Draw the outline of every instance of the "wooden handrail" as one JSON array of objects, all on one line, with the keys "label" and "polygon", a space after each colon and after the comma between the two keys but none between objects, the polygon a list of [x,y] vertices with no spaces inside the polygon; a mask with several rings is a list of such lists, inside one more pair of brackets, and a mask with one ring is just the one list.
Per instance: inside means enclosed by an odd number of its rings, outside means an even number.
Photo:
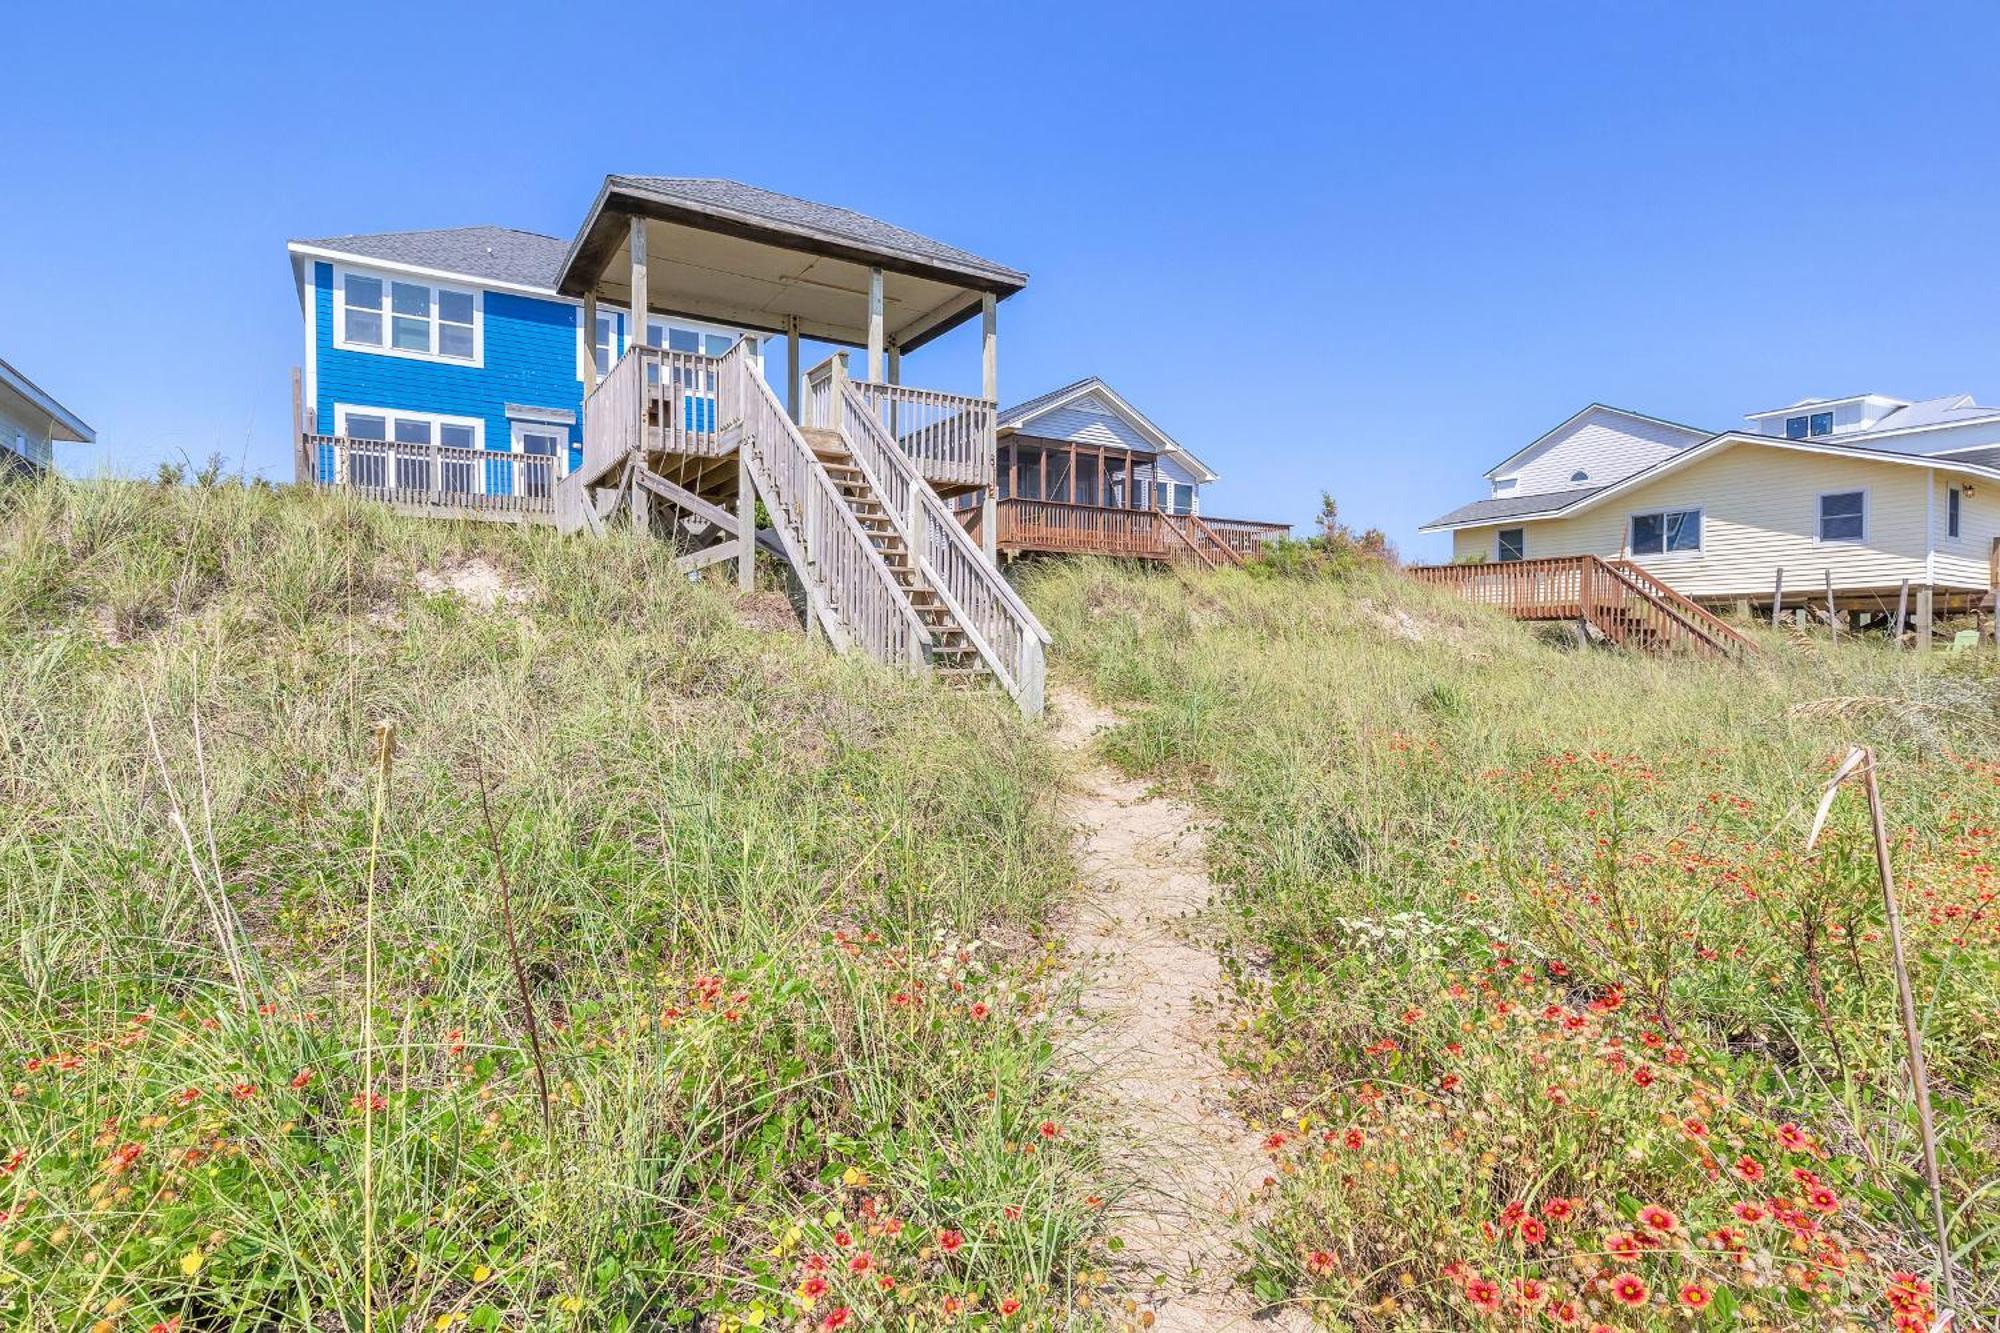
[{"label": "wooden handrail", "polygon": [[855,461],[888,511],[888,518],[916,560],[919,571],[1006,691],[1029,715],[1039,715],[1043,706],[1046,649],[1051,640],[1045,629],[992,562],[987,559],[890,434],[861,391],[836,364],[830,381],[844,400],[841,421]]},{"label": "wooden handrail", "polygon": [[1740,657],[1754,653],[1753,643],[1650,572],[1623,561],[1607,561],[1593,554],[1464,565],[1410,567],[1406,572],[1420,582],[1453,588],[1469,600],[1497,607],[1515,618],[1527,620],[1576,620],[1588,623],[1613,642],[1630,643],[1655,651],[1686,647],[1703,656]]}]

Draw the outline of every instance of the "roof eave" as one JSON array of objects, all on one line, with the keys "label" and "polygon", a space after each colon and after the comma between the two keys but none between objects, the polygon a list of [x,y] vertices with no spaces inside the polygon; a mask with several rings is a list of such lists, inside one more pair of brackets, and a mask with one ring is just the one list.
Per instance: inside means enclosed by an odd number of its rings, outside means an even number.
[{"label": "roof eave", "polygon": [[[567,252],[556,289],[566,296],[581,297],[595,279],[582,276],[589,270],[600,271],[623,238],[607,230],[606,212],[615,202],[620,212],[672,224],[692,226],[782,248],[797,250],[993,294],[1001,300],[1025,288],[1029,279],[1025,273],[991,264],[969,265],[952,263],[887,244],[867,245],[818,228],[780,223],[742,210],[675,197],[639,185],[628,178],[608,175]],[[925,335],[932,338],[945,330],[937,327]],[[968,317],[955,315],[952,326]]]},{"label": "roof eave", "polygon": [[50,419],[52,426],[66,432],[61,435],[51,434],[52,439],[70,443],[95,443],[95,432],[89,425],[4,360],[0,360],[0,382],[13,391]]}]

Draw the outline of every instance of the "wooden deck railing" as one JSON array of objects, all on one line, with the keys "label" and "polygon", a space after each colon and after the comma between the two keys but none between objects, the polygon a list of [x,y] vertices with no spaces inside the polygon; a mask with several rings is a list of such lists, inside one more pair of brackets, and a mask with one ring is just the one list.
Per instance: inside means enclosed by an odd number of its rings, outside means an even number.
[{"label": "wooden deck railing", "polygon": [[1420,582],[1451,588],[1467,600],[1494,607],[1517,619],[1533,621],[1578,621],[1590,624],[1611,641],[1661,653],[1686,652],[1705,657],[1741,657],[1755,652],[1751,641],[1644,569],[1625,561],[1610,561],[1591,555],[1488,563],[1413,567],[1405,571]]},{"label": "wooden deck railing", "polygon": [[636,450],[710,457],[726,452],[721,430],[725,409],[720,358],[642,345],[630,348],[585,400],[583,461],[577,472],[588,485]]},{"label": "wooden deck railing", "polygon": [[537,519],[553,515],[559,460],[556,456],[518,454],[486,449],[365,440],[325,435],[307,435],[304,442],[315,485],[390,503],[475,516]]},{"label": "wooden deck railing", "polygon": [[807,372],[803,424],[834,429],[840,423],[842,389],[835,388],[837,369],[840,384],[857,392],[862,404],[933,486],[953,489],[991,484],[997,464],[997,406],[991,401],[925,389],[854,379],[847,375],[843,359],[835,354]]},{"label": "wooden deck railing", "polygon": [[[1009,498],[996,503],[996,546],[1007,551],[1089,555],[1186,563],[1211,568],[1238,563],[1258,553],[1267,542],[1289,530],[1283,525],[1077,504],[1071,502]],[[961,510],[960,517],[971,532],[978,533],[977,511]]]}]

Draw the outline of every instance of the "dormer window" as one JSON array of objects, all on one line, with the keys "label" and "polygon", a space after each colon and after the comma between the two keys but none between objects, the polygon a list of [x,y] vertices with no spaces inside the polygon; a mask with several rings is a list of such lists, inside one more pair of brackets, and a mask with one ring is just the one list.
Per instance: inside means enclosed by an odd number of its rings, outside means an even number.
[{"label": "dormer window", "polygon": [[1785,435],[1787,439],[1798,440],[1829,435],[1833,432],[1833,413],[1829,411],[1787,417],[1785,424]]}]

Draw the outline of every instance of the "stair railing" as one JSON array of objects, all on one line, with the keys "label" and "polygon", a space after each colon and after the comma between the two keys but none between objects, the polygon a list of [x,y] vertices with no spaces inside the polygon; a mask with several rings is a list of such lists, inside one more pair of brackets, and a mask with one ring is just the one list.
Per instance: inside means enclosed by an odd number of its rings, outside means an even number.
[{"label": "stair railing", "polygon": [[857,646],[879,661],[906,664],[919,671],[928,670],[934,640],[812,449],[749,359],[732,352],[738,363],[722,373],[736,380],[736,391],[724,393],[720,415],[726,428],[728,412],[740,411],[740,446],[756,487],[764,495],[793,564],[837,647]]},{"label": "stair railing", "polygon": [[859,386],[847,379],[840,363],[833,359],[828,373],[835,392],[829,400],[833,415],[819,420],[826,428],[840,429],[916,562],[917,569],[1004,688],[1028,716],[1039,716],[1045,704],[1046,649],[1051,637],[994,564],[984,554],[918,470],[918,464],[894,442]]},{"label": "stair railing", "polygon": [[1676,590],[1645,568],[1629,560],[1621,559],[1606,562],[1660,600],[1675,608],[1728,651],[1741,655],[1754,653],[1756,649],[1754,642],[1708,610]]}]

